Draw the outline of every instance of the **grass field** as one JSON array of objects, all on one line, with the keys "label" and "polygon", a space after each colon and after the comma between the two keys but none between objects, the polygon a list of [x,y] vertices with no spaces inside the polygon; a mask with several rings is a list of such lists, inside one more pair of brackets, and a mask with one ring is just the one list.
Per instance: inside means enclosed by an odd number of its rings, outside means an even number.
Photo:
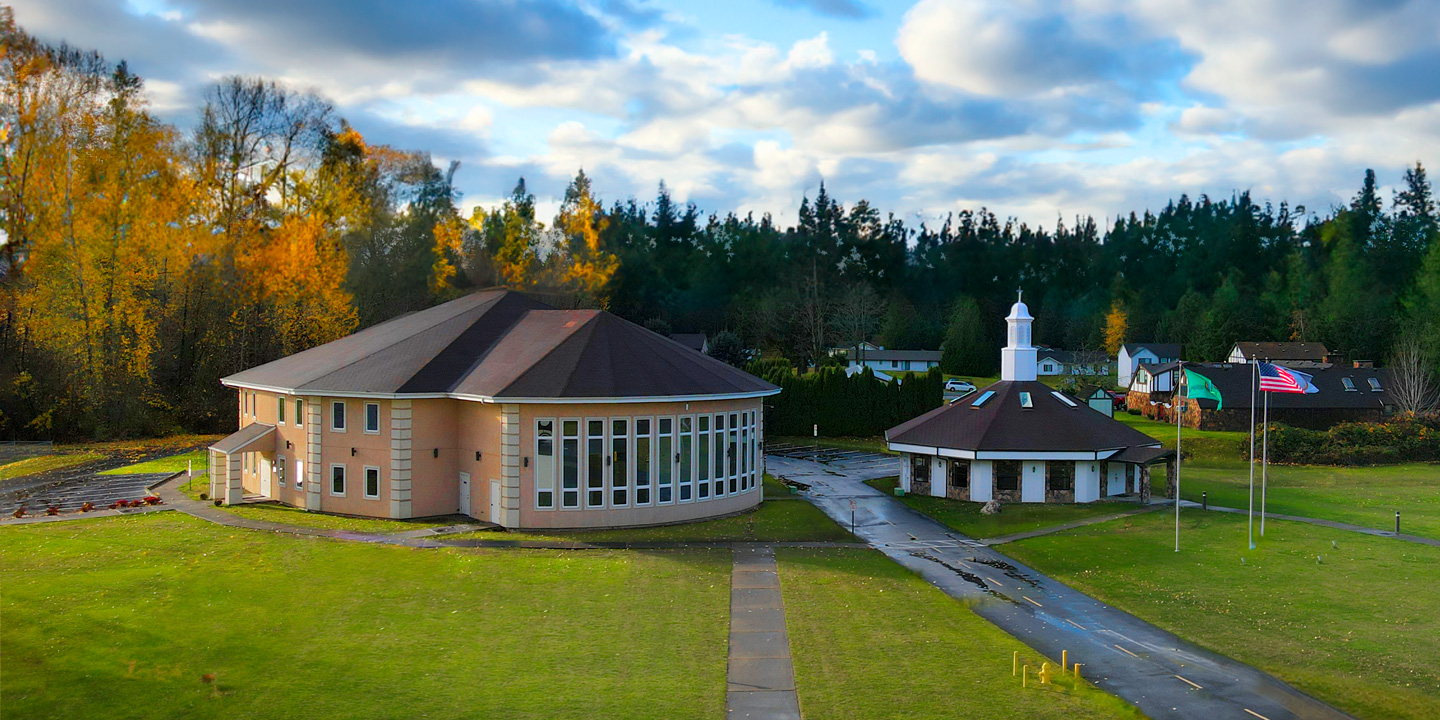
[{"label": "grass field", "polygon": [[184,471],[192,467],[197,476],[208,473],[208,463],[207,450],[199,449],[187,452],[125,466],[101,472],[102,475],[114,475],[152,473],[174,473]]},{"label": "grass field", "polygon": [[790,444],[804,447],[813,446],[857,450],[887,454],[896,454],[888,449],[883,437],[858,438],[854,437],[822,437],[818,438],[798,436],[776,436],[766,438],[766,444]]},{"label": "grass field", "polygon": [[[1270,512],[1325,519],[1382,529],[1394,529],[1394,512],[1401,511],[1403,532],[1440,539],[1440,463],[1410,463],[1367,467],[1270,465],[1266,482],[1266,509]],[[1192,454],[1181,467],[1181,496],[1199,503],[1203,491],[1211,505],[1247,509],[1250,499],[1250,469],[1240,452],[1243,443],[1248,443],[1248,433],[1186,430],[1183,435],[1186,452]],[[1122,413],[1117,418],[1166,442],[1167,447],[1174,447],[1174,427]],[[1255,477],[1256,509],[1260,507],[1261,468],[1257,464]],[[1155,487],[1163,494],[1163,473],[1155,472]]]},{"label": "grass field", "polygon": [[102,459],[106,456],[96,452],[73,452],[42,455],[27,458],[0,465],[0,487],[11,481],[25,476],[67,468]]},{"label": "grass field", "polygon": [[1167,513],[1146,514],[1005,545],[1005,552],[1075,587],[1201,645],[1259,667],[1320,698],[1363,718],[1440,718],[1440,592],[1440,549],[1298,523],[1275,522],[1257,550],[1247,551],[1245,517],[1189,509],[1182,514],[1181,554],[1173,552],[1173,516]]},{"label": "grass field", "polygon": [[[1138,506],[1134,503],[1105,501],[1083,504],[1067,504],[1013,503],[1004,505],[1000,514],[986,516],[979,512],[983,504],[908,494],[899,499],[910,507],[971,538],[989,538],[1033,530],[1083,519],[1135,510]],[[891,496],[899,480],[894,477],[866,481],[867,484]]]},{"label": "grass field", "polygon": [[173,512],[0,529],[4,664],[0,695],[7,718],[406,718],[491,717],[524,718],[714,718],[724,716],[730,553],[725,551],[608,552],[418,550],[227,529]]},{"label": "grass field", "polygon": [[753,511],[721,519],[655,527],[607,530],[512,532],[479,532],[448,535],[446,539],[476,539],[599,542],[708,542],[761,541],[829,541],[848,542],[856,540],[853,536],[809,502],[799,498],[782,498],[765,501]]},{"label": "grass field", "polygon": [[462,516],[448,516],[407,520],[353,517],[323,513],[313,513],[284,505],[265,503],[232,506],[219,508],[238,516],[253,520],[288,524],[323,529],[370,533],[392,533],[473,522]]},{"label": "grass field", "polygon": [[1024,662],[1037,666],[1044,658],[875,550],[781,549],[777,556],[799,698],[807,720],[842,718],[973,718],[978,719],[1143,718],[1131,705],[1087,685],[1021,688],[1019,679],[1011,676],[1011,652],[1019,651]]}]

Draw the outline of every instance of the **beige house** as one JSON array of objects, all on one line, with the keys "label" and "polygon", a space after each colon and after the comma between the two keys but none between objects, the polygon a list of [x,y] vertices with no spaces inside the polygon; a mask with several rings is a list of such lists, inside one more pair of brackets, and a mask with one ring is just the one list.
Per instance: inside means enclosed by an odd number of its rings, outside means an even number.
[{"label": "beige house", "polygon": [[211,447],[212,497],[230,504],[258,496],[308,510],[387,518],[410,518],[460,513],[511,528],[581,528],[663,524],[732,514],[761,502],[763,398],[780,392],[777,387],[604,311],[558,310],[518,293],[500,290],[477,293],[368,328],[350,336],[222,379],[239,393],[239,430]]}]

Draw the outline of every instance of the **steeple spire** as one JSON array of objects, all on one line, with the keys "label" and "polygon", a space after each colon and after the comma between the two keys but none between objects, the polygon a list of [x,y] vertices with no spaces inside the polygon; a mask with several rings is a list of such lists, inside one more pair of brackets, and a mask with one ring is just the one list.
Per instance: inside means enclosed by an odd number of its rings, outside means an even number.
[{"label": "steeple spire", "polygon": [[1022,299],[1024,295],[1017,288],[1017,301],[1006,318],[1007,326],[1007,345],[1002,351],[1002,381],[1035,381],[1037,377],[1037,352],[1031,342],[1031,326],[1033,319]]}]

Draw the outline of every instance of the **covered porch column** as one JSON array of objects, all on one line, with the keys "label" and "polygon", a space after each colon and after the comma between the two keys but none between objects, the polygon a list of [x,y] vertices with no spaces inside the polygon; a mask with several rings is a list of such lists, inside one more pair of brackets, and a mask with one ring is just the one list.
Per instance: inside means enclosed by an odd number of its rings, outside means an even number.
[{"label": "covered porch column", "polygon": [[210,498],[222,501],[226,506],[243,502],[244,493],[241,474],[243,452],[261,452],[274,453],[274,425],[252,423],[224,438],[208,448],[210,457]]}]

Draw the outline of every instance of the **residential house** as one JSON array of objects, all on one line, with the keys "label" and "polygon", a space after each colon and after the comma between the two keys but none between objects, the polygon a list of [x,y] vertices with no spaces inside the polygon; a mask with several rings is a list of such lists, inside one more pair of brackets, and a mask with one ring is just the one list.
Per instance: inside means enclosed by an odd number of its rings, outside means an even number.
[{"label": "residential house", "polygon": [[1293,367],[1315,367],[1333,362],[1331,354],[1323,343],[1297,342],[1238,342],[1233,347],[1227,359],[1231,363],[1246,363],[1258,360]]},{"label": "residential house", "polygon": [[864,351],[859,358],[850,358],[847,367],[847,375],[866,366],[876,371],[895,372],[911,371],[924,372],[940,365],[942,351],[910,350],[883,350]]},{"label": "residential house", "polygon": [[1110,359],[1104,353],[1089,351],[1067,351],[1048,348],[1039,348],[1037,353],[1038,375],[1043,376],[1072,375],[1108,375],[1113,365]]},{"label": "residential house", "polygon": [[[1395,412],[1389,370],[1370,367],[1346,367],[1329,366],[1305,369],[1319,392],[1304,394],[1254,392],[1253,401],[1257,422],[1263,413],[1264,395],[1269,395],[1270,420],[1298,427],[1323,430],[1342,422],[1381,420]],[[1208,378],[1222,397],[1219,403],[1206,398],[1184,401],[1184,424],[1191,428],[1222,430],[1248,430],[1251,417],[1254,366],[1249,364],[1223,363],[1185,363],[1183,368]],[[1127,407],[1151,418],[1174,423],[1173,388],[1176,364],[1148,369],[1137,377],[1127,396]],[[1146,376],[1166,379],[1165,389],[1159,389],[1157,381],[1150,389],[1143,385]]]},{"label": "residential house", "polygon": [[1121,346],[1117,363],[1117,383],[1119,387],[1129,388],[1135,372],[1141,364],[1162,364],[1180,360],[1181,345],[1171,343],[1128,343]]}]

